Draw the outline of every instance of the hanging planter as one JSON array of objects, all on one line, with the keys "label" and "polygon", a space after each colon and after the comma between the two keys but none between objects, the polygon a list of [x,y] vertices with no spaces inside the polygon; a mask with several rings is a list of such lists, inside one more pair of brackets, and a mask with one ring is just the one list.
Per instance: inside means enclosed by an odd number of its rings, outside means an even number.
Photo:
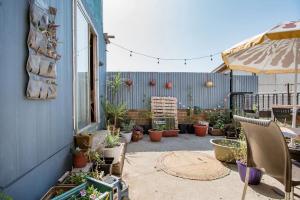
[{"label": "hanging planter", "polygon": [[151,86],[155,86],[156,85],[156,81],[157,80],[154,79],[150,80],[149,85]]},{"label": "hanging planter", "polygon": [[171,83],[170,81],[166,83],[165,86],[166,89],[171,89],[172,87],[172,81]]},{"label": "hanging planter", "polygon": [[133,83],[134,82],[130,79],[127,79],[125,82],[125,84],[129,87],[131,87]]}]

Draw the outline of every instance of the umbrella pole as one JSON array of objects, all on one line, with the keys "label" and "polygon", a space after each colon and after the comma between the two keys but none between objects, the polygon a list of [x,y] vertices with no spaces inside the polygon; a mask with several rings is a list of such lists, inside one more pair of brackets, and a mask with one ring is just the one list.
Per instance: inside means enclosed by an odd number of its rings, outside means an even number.
[{"label": "umbrella pole", "polygon": [[298,70],[297,59],[297,55],[298,53],[296,49],[295,68],[294,84],[294,88],[293,103],[293,109],[292,124],[292,128],[296,128],[296,124],[297,110],[297,90],[298,74]]}]

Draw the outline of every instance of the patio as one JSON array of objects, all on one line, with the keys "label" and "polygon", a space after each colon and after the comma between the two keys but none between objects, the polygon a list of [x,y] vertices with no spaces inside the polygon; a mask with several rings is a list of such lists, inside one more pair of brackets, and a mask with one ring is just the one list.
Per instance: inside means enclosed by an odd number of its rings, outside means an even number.
[{"label": "patio", "polygon": [[[242,191],[244,183],[240,179],[239,175],[235,164],[229,164],[228,166],[231,170],[230,174],[226,177],[211,181],[199,181],[180,178],[169,175],[162,171],[159,171],[155,168],[158,157],[164,152],[169,151],[197,151],[214,156],[213,148],[209,141],[211,139],[216,137],[210,136],[202,137],[198,137],[192,134],[179,134],[179,137],[167,138],[162,138],[162,142],[158,143],[150,142],[148,135],[144,135],[144,139],[136,143],[134,142],[128,144],[122,178],[126,181],[130,188],[130,198],[133,200],[141,199],[145,200],[150,199],[187,199],[191,200],[195,199],[213,199],[231,199],[229,200],[241,199]],[[274,179],[268,176],[264,175],[260,184],[256,186],[249,186],[247,193],[247,199],[280,199],[284,198],[280,196],[273,191],[275,187],[281,190],[283,189],[282,185]],[[295,191],[295,199],[299,199],[300,190],[296,188]]]}]

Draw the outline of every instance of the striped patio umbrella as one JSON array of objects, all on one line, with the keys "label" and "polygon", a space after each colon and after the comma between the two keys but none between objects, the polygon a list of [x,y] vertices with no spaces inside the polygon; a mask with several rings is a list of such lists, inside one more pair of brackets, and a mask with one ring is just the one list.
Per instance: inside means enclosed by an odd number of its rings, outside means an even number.
[{"label": "striped patio umbrella", "polygon": [[223,52],[222,53],[222,57],[227,67],[233,70],[240,70],[255,73],[272,74],[295,73],[293,103],[293,118],[292,127],[295,127],[296,121],[296,109],[297,79],[297,75],[300,70],[298,66],[300,62],[300,21],[292,21],[288,22],[282,23],[263,33],[241,42],[235,45],[231,48]]}]

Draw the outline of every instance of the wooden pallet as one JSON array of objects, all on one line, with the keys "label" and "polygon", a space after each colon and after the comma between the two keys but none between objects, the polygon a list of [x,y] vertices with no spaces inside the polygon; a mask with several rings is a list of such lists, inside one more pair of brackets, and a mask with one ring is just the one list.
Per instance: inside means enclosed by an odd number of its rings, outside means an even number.
[{"label": "wooden pallet", "polygon": [[174,118],[175,120],[175,128],[178,128],[177,108],[177,99],[174,97],[151,97],[151,104],[152,120],[164,118]]}]

